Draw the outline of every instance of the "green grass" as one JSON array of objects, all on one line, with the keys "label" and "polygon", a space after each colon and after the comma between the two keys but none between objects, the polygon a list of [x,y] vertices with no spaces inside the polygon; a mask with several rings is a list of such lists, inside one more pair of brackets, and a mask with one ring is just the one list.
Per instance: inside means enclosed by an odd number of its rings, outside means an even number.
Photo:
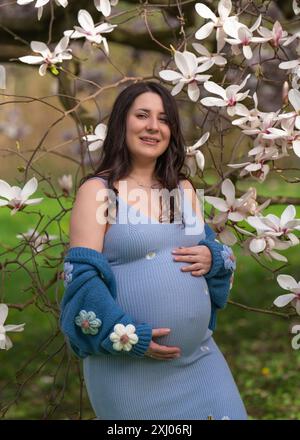
[{"label": "green grass", "polygon": [[[14,398],[18,385],[27,381],[16,403],[11,406],[5,417],[11,419],[40,419],[45,417],[57,419],[82,418],[87,419],[95,417],[83,387],[82,406],[82,413],[79,415],[80,381],[78,374],[80,364],[73,359],[68,371],[68,354],[61,348],[63,341],[61,334],[46,347],[43,343],[49,336],[57,331],[57,320],[54,312],[63,293],[62,281],[58,281],[47,293],[45,300],[39,300],[22,311],[11,309],[7,323],[17,323],[26,322],[25,332],[10,334],[15,346],[7,352],[0,351],[0,408]],[[279,317],[250,311],[228,304],[224,311],[219,312],[217,329],[214,336],[230,366],[243,398],[250,417],[254,419],[300,419],[299,375],[300,359],[300,350],[292,350],[290,328],[293,323],[300,323],[300,318],[289,321]],[[232,300],[253,307],[269,309],[277,296],[283,293],[271,272],[266,271],[237,247],[238,267],[231,295]],[[0,212],[0,236],[1,254],[5,248],[7,253],[0,256],[0,262],[9,261],[15,254],[10,250],[20,242],[15,235],[35,226],[38,216],[27,214],[27,209],[11,217],[8,210],[3,208]],[[1,292],[1,302],[14,303],[22,303],[31,298],[34,288],[28,291],[24,290],[31,282],[30,275],[22,269],[2,277]],[[289,273],[299,280],[298,246],[283,252],[289,259],[289,264],[278,273]],[[46,200],[37,208],[45,216],[39,230],[59,211],[59,204],[54,200]],[[52,222],[47,229],[48,233],[60,235],[62,243],[67,243],[69,214],[66,214],[60,222],[60,231],[56,222]],[[38,256],[37,261],[42,285],[52,278],[54,270],[46,266],[44,256]],[[284,186],[275,182],[265,189],[265,195],[285,195],[292,187],[293,197],[295,185]],[[54,258],[63,252],[64,246],[60,245],[46,250],[47,257]],[[277,215],[281,213],[283,207],[275,206],[268,209]],[[19,260],[26,261],[31,254],[23,252]],[[61,199],[63,204],[68,209],[71,205],[71,201]],[[282,263],[268,263],[273,269],[279,268]],[[9,265],[7,269],[12,271],[19,266]],[[34,266],[29,264],[30,271],[35,271]],[[29,364],[22,368],[30,358]],[[51,306],[47,308],[47,300]]]}]

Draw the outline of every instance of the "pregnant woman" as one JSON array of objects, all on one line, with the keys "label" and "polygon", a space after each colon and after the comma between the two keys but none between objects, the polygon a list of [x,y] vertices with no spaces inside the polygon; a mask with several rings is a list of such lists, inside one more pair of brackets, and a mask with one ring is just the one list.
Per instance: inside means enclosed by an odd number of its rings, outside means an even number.
[{"label": "pregnant woman", "polygon": [[142,82],[128,86],[116,99],[108,124],[107,135],[102,148],[99,166],[94,174],[86,177],[79,188],[71,217],[70,248],[65,259],[64,273],[66,290],[61,305],[61,327],[75,353],[84,360],[84,376],[89,397],[97,418],[107,420],[152,420],[247,419],[246,411],[228,366],[212,337],[216,322],[216,311],[225,305],[232,271],[235,265],[231,249],[215,241],[213,232],[204,224],[199,203],[194,188],[183,172],[185,152],[176,102],[169,92],[161,85],[151,82]]}]

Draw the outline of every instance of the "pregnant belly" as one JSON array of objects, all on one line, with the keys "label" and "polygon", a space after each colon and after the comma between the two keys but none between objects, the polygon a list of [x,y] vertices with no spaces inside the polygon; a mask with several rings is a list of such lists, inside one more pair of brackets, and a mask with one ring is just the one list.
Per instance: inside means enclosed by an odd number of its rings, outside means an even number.
[{"label": "pregnant belly", "polygon": [[131,264],[114,268],[117,284],[117,302],[137,323],[146,322],[154,328],[171,328],[171,334],[155,339],[158,344],[181,347],[182,355],[189,355],[198,349],[206,334],[210,318],[211,305],[206,282],[203,277],[195,277],[188,273],[181,272],[179,264],[163,264],[158,266]]}]

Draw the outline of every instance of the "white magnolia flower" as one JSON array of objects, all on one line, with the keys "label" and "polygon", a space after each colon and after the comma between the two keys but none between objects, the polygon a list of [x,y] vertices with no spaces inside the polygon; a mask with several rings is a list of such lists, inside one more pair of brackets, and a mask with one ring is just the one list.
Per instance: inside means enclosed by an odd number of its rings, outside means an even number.
[{"label": "white magnolia flower", "polygon": [[113,348],[117,351],[129,351],[132,349],[132,345],[136,344],[138,341],[138,337],[135,333],[136,330],[134,325],[130,324],[126,325],[126,327],[122,324],[117,324],[114,326],[114,330],[115,331],[110,334],[110,339],[113,343]]},{"label": "white magnolia flower", "polygon": [[5,89],[6,87],[6,71],[4,66],[0,65],[0,89]]},{"label": "white magnolia flower", "polygon": [[245,112],[246,107],[239,102],[247,97],[250,89],[243,93],[238,93],[245,85],[251,75],[249,74],[240,85],[231,85],[224,89],[220,86],[214,82],[210,81],[206,81],[204,84],[204,88],[208,91],[215,94],[221,96],[221,98],[211,97],[206,97],[201,99],[201,103],[206,106],[214,106],[227,107],[227,112],[230,116],[234,116],[237,111],[241,111]]},{"label": "white magnolia flower", "polygon": [[296,213],[296,208],[292,205],[288,205],[281,214],[280,218],[273,214],[269,214],[264,217],[250,216],[247,218],[247,222],[256,229],[258,234],[270,235],[275,236],[281,237],[285,237],[289,239],[292,245],[296,245],[299,243],[299,239],[291,232],[294,230],[300,230],[300,219],[295,219]]},{"label": "white magnolia flower", "polygon": [[201,83],[208,80],[212,75],[200,75],[199,73],[208,70],[207,63],[205,63],[202,65],[198,65],[197,57],[193,53],[186,51],[183,52],[175,51],[174,58],[177,67],[180,72],[172,71],[174,70],[163,70],[159,72],[161,78],[167,81],[172,81],[173,84],[176,84],[171,93],[173,96],[178,94],[183,88],[186,83],[188,86],[188,94],[189,98],[193,101],[197,101],[200,95],[200,91],[198,87],[197,83]]},{"label": "white magnolia flower", "polygon": [[231,0],[220,0],[218,4],[218,9],[219,17],[216,16],[205,4],[201,3],[196,3],[195,8],[197,13],[202,17],[211,20],[196,31],[195,38],[201,40],[206,39],[211,33],[214,28],[216,28],[217,52],[221,51],[225,44],[225,34],[223,26],[227,23],[231,23],[233,21],[237,21],[237,17],[233,16],[229,17],[231,12],[232,6]]},{"label": "white magnolia flower", "polygon": [[291,70],[291,73],[297,77],[298,78],[300,78],[300,59],[295,59],[297,60],[292,60],[284,62],[282,62],[277,66],[281,69],[286,70]]},{"label": "white magnolia flower", "polygon": [[94,151],[102,147],[103,143],[105,139],[107,130],[107,126],[101,123],[96,126],[94,135],[87,135],[83,137],[83,140],[85,140],[88,142],[92,142],[88,147],[90,151]]},{"label": "white magnolia flower", "polygon": [[[226,22],[224,25],[224,30],[231,38],[225,38],[226,42],[233,46],[237,46],[241,45],[243,53],[246,59],[250,59],[253,57],[253,53],[250,44],[255,43],[261,43],[265,42],[265,38],[259,37],[254,37],[253,34],[254,30],[256,30],[260,24],[261,20],[261,14],[254,24],[249,30],[247,26],[236,21]],[[239,50],[234,50],[234,54],[238,54]]]},{"label": "white magnolia flower", "polygon": [[255,106],[254,108],[250,110],[244,106],[242,107],[238,107],[236,110],[236,115],[238,115],[242,117],[232,121],[232,125],[237,125],[242,129],[246,129],[249,127],[248,126],[244,124],[250,124],[250,129],[255,128],[259,126],[260,124],[260,119],[259,117],[261,113],[258,109],[258,103],[257,96],[256,91],[253,95],[253,99]]},{"label": "white magnolia flower", "polygon": [[16,186],[11,186],[6,182],[0,179],[0,197],[8,200],[0,199],[0,206],[7,206],[12,209],[11,215],[22,209],[27,205],[31,205],[40,203],[44,198],[32,199],[28,198],[37,190],[38,184],[38,180],[34,177],[29,181],[28,181],[22,189]]},{"label": "white magnolia flower", "polygon": [[[38,19],[39,21],[42,16],[43,10],[43,6],[45,6],[51,0],[37,0],[35,6],[37,9],[38,7]],[[65,8],[68,4],[68,0],[55,0],[55,2],[56,4],[64,7]],[[26,5],[36,0],[17,0],[17,4],[22,5]]]},{"label": "white magnolia flower", "polygon": [[287,146],[291,146],[297,156],[300,157],[300,131],[295,131],[293,128],[293,122],[292,124],[287,120],[283,120],[281,123],[282,129],[276,128],[269,128],[268,133],[263,135],[264,139],[269,139],[280,140],[284,153],[286,153]]},{"label": "white magnolia flower", "polygon": [[230,179],[226,179],[222,182],[221,191],[224,196],[225,196],[225,200],[221,198],[209,196],[205,196],[205,200],[221,212],[214,220],[214,223],[219,223],[224,222],[228,219],[234,222],[238,222],[244,220],[247,216],[248,211],[246,210],[247,204],[247,200],[251,198],[253,199],[253,191],[248,190],[243,196],[237,199],[235,197],[235,188],[233,184]]},{"label": "white magnolia flower", "polygon": [[217,216],[216,216],[210,221],[207,222],[212,224],[212,226],[213,230],[217,233],[218,237],[219,240],[223,243],[228,246],[232,246],[237,243],[237,238],[228,225],[226,225],[226,222],[222,221],[218,222]]},{"label": "white magnolia flower", "polygon": [[64,194],[68,196],[71,191],[73,186],[72,177],[72,175],[70,174],[68,175],[63,175],[62,177],[58,178],[58,183]]},{"label": "white magnolia flower", "polygon": [[293,10],[296,16],[297,15],[300,13],[300,8],[299,4],[297,0],[293,0],[292,6],[293,8]]},{"label": "white magnolia flower", "polygon": [[270,260],[274,259],[274,260],[286,262],[288,261],[286,257],[275,251],[278,250],[283,250],[287,249],[292,246],[291,242],[282,241],[277,238],[275,233],[273,236],[269,235],[262,235],[258,234],[256,235],[253,233],[237,226],[234,227],[243,234],[252,237],[244,242],[244,246],[247,246],[251,252],[258,255],[258,256],[263,255]]},{"label": "white magnolia flower", "polygon": [[193,47],[201,56],[197,58],[197,62],[199,63],[203,63],[203,67],[206,63],[208,67],[208,69],[214,65],[215,64],[219,66],[223,66],[227,63],[227,59],[221,55],[226,55],[224,54],[214,53],[210,53],[206,47],[201,44],[197,43],[193,43],[192,45]]},{"label": "white magnolia flower", "polygon": [[93,19],[89,12],[81,9],[78,13],[78,21],[81,27],[77,26],[73,26],[75,30],[70,30],[64,31],[64,35],[69,37],[72,39],[85,38],[89,41],[93,43],[99,44],[103,43],[105,53],[108,55],[109,53],[109,49],[108,44],[106,38],[101,35],[103,33],[107,33],[112,32],[117,25],[112,25],[106,22],[99,25],[95,26]]},{"label": "white magnolia flower", "polygon": [[243,168],[241,172],[240,173],[240,177],[242,177],[250,173],[252,177],[262,182],[265,180],[270,170],[270,169],[269,165],[264,163],[264,160],[259,161],[258,159],[258,161],[253,163],[251,162],[247,162],[236,164],[227,164],[228,167],[235,168]]},{"label": "white magnolia flower", "polygon": [[13,345],[11,339],[7,336],[7,332],[20,332],[24,330],[25,323],[17,325],[4,325],[6,319],[8,314],[8,306],[4,303],[0,304],[0,349],[4,349],[6,350],[10,349]]},{"label": "white magnolia flower", "polygon": [[186,147],[185,165],[189,168],[192,177],[196,176],[197,170],[198,167],[201,171],[203,171],[205,163],[205,159],[203,153],[197,148],[200,148],[208,139],[211,133],[207,132],[197,141],[194,145]]},{"label": "white magnolia flower", "polygon": [[56,235],[48,235],[47,233],[40,235],[37,231],[32,228],[31,228],[25,233],[24,233],[16,235],[17,238],[25,240],[29,243],[34,252],[37,253],[41,252],[43,249],[45,244],[49,244],[51,240],[54,240],[58,238]]},{"label": "white magnolia flower", "polygon": [[24,56],[19,58],[20,61],[27,64],[41,64],[39,69],[39,73],[42,77],[46,74],[47,68],[51,68],[53,66],[58,63],[62,63],[64,60],[68,60],[72,58],[71,49],[67,47],[69,43],[69,38],[65,35],[59,42],[52,53],[45,43],[37,41],[31,41],[31,48],[33,52],[40,53],[40,56]]},{"label": "white magnolia flower", "polygon": [[118,4],[118,0],[94,0],[94,4],[97,10],[101,12],[105,17],[109,16],[111,13],[111,6],[114,6]]},{"label": "white magnolia flower", "polygon": [[289,39],[289,43],[292,41],[289,37],[288,39],[288,32],[284,31],[279,21],[276,21],[273,26],[272,30],[266,28],[261,26],[257,29],[257,32],[263,37],[265,42],[269,42],[270,43],[272,47],[278,47]]},{"label": "white magnolia flower", "polygon": [[274,300],[274,304],[278,307],[283,307],[287,305],[287,304],[291,302],[293,307],[295,307],[297,314],[300,315],[300,282],[297,283],[292,276],[282,274],[277,276],[277,281],[280,287],[291,292],[291,293],[279,296]]}]

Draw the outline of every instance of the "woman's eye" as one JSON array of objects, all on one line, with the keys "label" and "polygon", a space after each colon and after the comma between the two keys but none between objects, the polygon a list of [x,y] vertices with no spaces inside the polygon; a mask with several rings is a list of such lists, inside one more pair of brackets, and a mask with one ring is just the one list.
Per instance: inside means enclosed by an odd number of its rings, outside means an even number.
[{"label": "woman's eye", "polygon": [[168,120],[165,118],[162,118],[159,120],[165,123],[168,123]]},{"label": "woman's eye", "polygon": [[148,116],[144,114],[138,114],[137,117],[141,118],[145,118]]}]

